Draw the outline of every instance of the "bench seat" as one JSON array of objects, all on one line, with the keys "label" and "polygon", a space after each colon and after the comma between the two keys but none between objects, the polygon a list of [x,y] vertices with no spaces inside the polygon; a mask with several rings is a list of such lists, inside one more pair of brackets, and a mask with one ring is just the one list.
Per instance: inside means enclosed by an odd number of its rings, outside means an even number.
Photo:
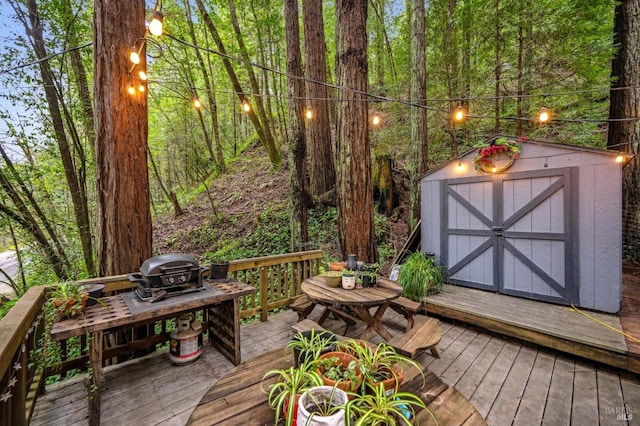
[{"label": "bench seat", "polygon": [[414,323],[414,317],[419,311],[422,305],[420,303],[401,296],[391,301],[389,306],[395,311],[403,315],[407,321],[406,328],[407,333],[413,327]]},{"label": "bench seat", "polygon": [[313,310],[316,304],[315,302],[314,302],[305,295],[303,295],[298,298],[291,304],[289,306],[292,310],[298,314],[298,322],[303,321]]},{"label": "bench seat", "polygon": [[442,335],[441,328],[438,320],[434,318],[417,315],[414,320],[414,326],[404,334],[395,336],[390,340],[387,343],[395,348],[402,355],[415,359],[422,351],[429,350],[434,357],[439,358],[439,354],[436,345],[440,342]]}]

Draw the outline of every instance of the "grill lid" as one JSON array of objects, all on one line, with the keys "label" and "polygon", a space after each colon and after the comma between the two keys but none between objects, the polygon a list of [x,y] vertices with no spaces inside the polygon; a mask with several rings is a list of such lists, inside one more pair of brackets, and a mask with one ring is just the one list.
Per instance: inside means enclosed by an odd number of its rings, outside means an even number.
[{"label": "grill lid", "polygon": [[182,271],[189,271],[195,269],[199,269],[199,265],[196,259],[192,255],[181,253],[170,253],[168,254],[163,254],[152,257],[144,261],[140,269],[141,274],[145,277],[157,276],[174,273]]}]

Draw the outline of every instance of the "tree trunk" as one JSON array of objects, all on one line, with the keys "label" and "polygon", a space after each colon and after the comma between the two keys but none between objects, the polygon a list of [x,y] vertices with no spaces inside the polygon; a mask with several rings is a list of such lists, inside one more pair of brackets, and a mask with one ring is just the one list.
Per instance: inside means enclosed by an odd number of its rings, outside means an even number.
[{"label": "tree trunk", "polygon": [[[101,276],[118,275],[138,270],[143,261],[152,256],[152,231],[147,156],[148,123],[147,118],[147,91],[133,95],[126,93],[129,80],[128,72],[130,67],[127,53],[133,45],[139,46],[140,40],[145,34],[145,0],[131,0],[124,2],[117,0],[94,0],[94,98],[98,100],[95,107],[97,166],[97,182],[99,213],[99,263]],[[139,67],[144,68],[146,64],[143,48]],[[131,78],[136,78],[137,73],[133,72]]]},{"label": "tree trunk", "polygon": [[[640,111],[640,101],[638,87],[640,83],[640,45],[638,41],[640,37],[640,0],[624,0],[616,5],[614,27],[614,43],[619,49],[612,63],[612,70],[611,74],[613,82],[610,94],[610,107],[609,118],[613,120],[609,124],[607,146],[610,149],[625,151],[635,155],[623,170],[623,245],[626,249],[624,255],[631,257],[636,261],[640,261],[640,251],[637,245],[637,237],[640,233],[640,159],[639,155],[640,131],[640,122],[636,121]],[[621,90],[616,88],[626,88]]]},{"label": "tree trunk", "polygon": [[289,115],[290,137],[288,146],[289,164],[289,206],[291,214],[290,228],[291,232],[291,251],[298,251],[305,246],[308,240],[308,220],[307,171],[305,131],[303,98],[304,94],[304,86],[302,82],[302,68],[299,37],[298,0],[284,0],[285,39],[287,66],[287,82],[289,101]]},{"label": "tree trunk", "polygon": [[494,42],[494,56],[495,60],[494,65],[494,76],[495,80],[494,93],[495,98],[494,103],[494,113],[495,117],[494,122],[494,133],[498,134],[500,131],[500,90],[501,66],[501,40],[500,15],[499,10],[500,0],[494,0],[495,17]]},{"label": "tree trunk", "polygon": [[306,60],[305,65],[306,74],[308,79],[307,88],[309,98],[308,104],[314,115],[309,122],[309,159],[310,191],[313,197],[317,197],[331,190],[336,185],[336,180],[330,123],[329,106],[329,95],[326,85],[321,83],[326,83],[326,50],[323,15],[322,10],[322,0],[303,0],[304,43]]},{"label": "tree trunk", "polygon": [[337,17],[337,84],[340,88],[339,93],[337,125],[338,159],[338,205],[339,242],[343,257],[350,253],[356,254],[358,259],[368,262],[377,262],[378,258],[374,232],[373,211],[373,194],[371,172],[371,152],[368,132],[367,89],[367,41],[366,34],[367,0],[338,0],[336,9]]},{"label": "tree trunk", "polygon": [[[419,176],[427,170],[428,150],[427,117],[427,109],[413,106],[411,110],[411,136],[412,156],[410,170],[410,210],[409,226],[412,230],[420,219],[420,189]],[[411,4],[412,29],[411,46],[411,99],[420,104],[424,104],[426,97],[426,72],[425,41],[425,9],[423,0],[414,0]]]}]

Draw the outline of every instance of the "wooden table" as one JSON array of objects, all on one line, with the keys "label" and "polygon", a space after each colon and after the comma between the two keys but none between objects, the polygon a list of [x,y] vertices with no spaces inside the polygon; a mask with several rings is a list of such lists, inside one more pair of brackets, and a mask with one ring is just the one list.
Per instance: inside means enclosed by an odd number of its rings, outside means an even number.
[{"label": "wooden table", "polygon": [[[386,340],[390,340],[393,336],[383,325],[381,321],[383,315],[392,300],[399,297],[403,288],[396,283],[380,276],[377,281],[378,286],[347,290],[340,287],[333,288],[326,285],[325,277],[319,275],[304,280],[301,285],[302,292],[315,302],[325,306],[325,310],[318,321],[321,326],[332,311],[342,318],[364,321],[368,326],[360,338],[367,341],[372,332],[376,332]],[[377,306],[377,310],[373,315],[369,312],[369,308]]]},{"label": "wooden table", "polygon": [[237,365],[241,363],[240,340],[240,320],[239,297],[255,293],[255,288],[234,279],[222,279],[220,280],[204,280],[205,290],[171,297],[154,303],[140,301],[132,292],[101,298],[99,303],[88,307],[83,315],[54,323],[50,332],[53,340],[62,340],[76,336],[90,334],[90,349],[89,353],[90,365],[93,371],[93,384],[96,390],[92,396],[90,406],[90,424],[99,421],[100,413],[100,394],[102,378],[103,348],[103,333],[125,328],[132,328],[162,320],[200,309],[207,309],[210,341],[220,352]]},{"label": "wooden table", "polygon": [[[284,349],[277,349],[250,360],[235,368],[213,385],[201,399],[188,420],[188,425],[274,425],[274,412],[268,405],[266,392],[271,384],[275,382],[275,377],[262,382],[262,378],[267,371],[274,369],[285,369],[294,364],[291,354],[285,355]],[[419,396],[434,414],[439,425],[455,426],[462,425],[486,425],[485,421],[472,404],[454,388],[448,386],[426,368],[424,372],[426,378],[424,386],[422,378],[415,369],[405,370],[405,381],[401,386],[401,390],[412,392]],[[434,419],[424,409],[417,412],[417,422],[421,425],[435,425]]]}]

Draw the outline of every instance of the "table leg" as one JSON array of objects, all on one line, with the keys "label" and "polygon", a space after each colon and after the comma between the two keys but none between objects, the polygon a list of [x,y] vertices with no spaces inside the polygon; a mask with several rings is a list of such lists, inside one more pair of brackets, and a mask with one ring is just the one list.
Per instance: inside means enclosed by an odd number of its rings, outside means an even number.
[{"label": "table leg", "polygon": [[91,338],[89,343],[90,347],[89,357],[90,359],[90,366],[92,370],[92,378],[89,384],[89,424],[92,426],[100,426],[101,408],[101,396],[102,374],[102,360],[103,338],[103,331],[96,331],[91,334]]},{"label": "table leg", "polygon": [[381,324],[381,318],[389,305],[389,301],[379,306],[373,316],[369,312],[367,308],[363,306],[356,305],[350,306],[354,311],[368,326],[360,338],[367,341],[369,337],[374,330],[386,340],[390,340],[393,337],[387,329]]}]

